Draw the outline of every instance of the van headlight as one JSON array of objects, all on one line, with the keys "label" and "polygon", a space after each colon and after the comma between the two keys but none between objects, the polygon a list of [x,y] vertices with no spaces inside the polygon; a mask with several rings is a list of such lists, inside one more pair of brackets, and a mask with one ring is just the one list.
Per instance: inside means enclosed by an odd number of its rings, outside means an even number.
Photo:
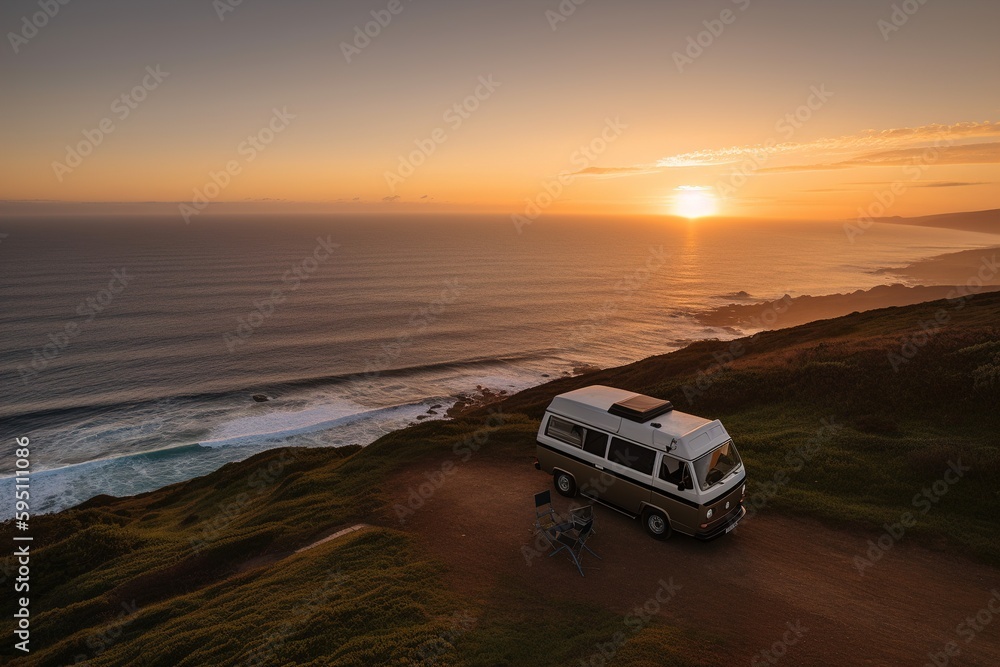
[{"label": "van headlight", "polygon": [[746,494],[746,485],[745,483],[742,487],[741,495],[745,496]]},{"label": "van headlight", "polygon": [[711,519],[714,513],[714,510],[712,509],[708,509],[706,516],[706,518]]}]

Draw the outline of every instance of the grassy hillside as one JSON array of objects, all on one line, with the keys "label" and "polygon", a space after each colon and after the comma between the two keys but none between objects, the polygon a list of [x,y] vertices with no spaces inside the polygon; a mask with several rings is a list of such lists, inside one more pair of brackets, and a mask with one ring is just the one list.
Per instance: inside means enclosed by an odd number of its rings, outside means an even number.
[{"label": "grassy hillside", "polygon": [[[817,516],[829,522],[875,527],[899,520],[902,511],[920,512],[920,522],[913,532],[940,546],[948,545],[1000,565],[1000,543],[994,535],[1000,504],[1000,439],[996,436],[1000,418],[1000,294],[987,294],[958,303],[945,301],[865,312],[729,342],[701,342],[678,352],[528,390],[509,399],[506,409],[539,418],[552,394],[587,384],[603,383],[670,398],[679,409],[721,419],[734,436],[755,486],[750,498],[764,509]],[[914,501],[914,496],[943,478],[951,462],[972,468],[939,499]],[[768,482],[776,483],[777,489],[761,489]],[[801,454],[813,453],[807,463]],[[929,501],[933,509],[922,514]]]},{"label": "grassy hillside", "polygon": [[[481,446],[475,456],[513,465],[530,464],[538,418],[553,394],[587,384],[604,383],[670,398],[679,409],[724,420],[749,467],[751,500],[758,511],[803,514],[831,523],[877,529],[908,511],[919,516],[913,532],[932,548],[947,548],[1000,565],[1000,540],[994,535],[1000,504],[1000,444],[996,438],[1000,392],[1000,294],[986,294],[961,302],[941,302],[863,313],[729,342],[706,342],[623,367],[560,380],[514,395],[500,405],[502,420],[482,410],[450,421],[425,423],[387,435],[366,449],[277,449],[190,481],[131,498],[100,497],[71,510],[34,519],[35,546],[32,561],[32,653],[16,665],[360,665],[365,664],[528,665],[534,655],[548,655],[549,664],[574,663],[613,633],[621,618],[605,609],[569,604],[555,605],[524,599],[512,588],[485,604],[447,588],[441,565],[428,559],[398,525],[386,502],[385,479],[415,462],[440,459]],[[682,637],[655,623],[630,638],[615,659],[619,665],[668,664],[697,664]],[[363,522],[373,526],[299,554],[293,553],[337,529]],[[933,487],[957,461],[970,469],[941,495]],[[531,611],[545,612],[544,630],[531,620]],[[0,654],[15,655],[6,641]],[[914,501],[925,487],[931,495]]]}]

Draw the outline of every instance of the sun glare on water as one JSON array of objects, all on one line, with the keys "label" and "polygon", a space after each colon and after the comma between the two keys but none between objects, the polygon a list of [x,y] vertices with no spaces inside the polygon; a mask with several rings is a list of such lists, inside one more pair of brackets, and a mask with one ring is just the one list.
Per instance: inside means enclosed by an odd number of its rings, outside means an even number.
[{"label": "sun glare on water", "polygon": [[679,186],[675,191],[672,202],[673,214],[690,219],[695,219],[715,215],[718,211],[718,200],[712,188],[699,186]]}]

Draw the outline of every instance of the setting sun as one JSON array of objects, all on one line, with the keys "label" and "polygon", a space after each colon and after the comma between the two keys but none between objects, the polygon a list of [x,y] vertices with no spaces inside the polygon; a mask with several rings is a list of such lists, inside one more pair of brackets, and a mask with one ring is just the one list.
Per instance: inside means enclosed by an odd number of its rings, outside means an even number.
[{"label": "setting sun", "polygon": [[676,189],[676,193],[673,198],[673,213],[679,216],[694,219],[716,214],[718,210],[718,199],[711,188],[698,186],[681,186]]}]

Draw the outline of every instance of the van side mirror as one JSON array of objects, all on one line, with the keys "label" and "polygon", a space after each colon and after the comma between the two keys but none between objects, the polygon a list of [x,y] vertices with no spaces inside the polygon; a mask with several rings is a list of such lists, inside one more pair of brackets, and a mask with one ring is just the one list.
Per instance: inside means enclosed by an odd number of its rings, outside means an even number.
[{"label": "van side mirror", "polygon": [[677,485],[677,489],[680,491],[684,491],[691,487],[689,485],[686,481],[682,481]]}]

